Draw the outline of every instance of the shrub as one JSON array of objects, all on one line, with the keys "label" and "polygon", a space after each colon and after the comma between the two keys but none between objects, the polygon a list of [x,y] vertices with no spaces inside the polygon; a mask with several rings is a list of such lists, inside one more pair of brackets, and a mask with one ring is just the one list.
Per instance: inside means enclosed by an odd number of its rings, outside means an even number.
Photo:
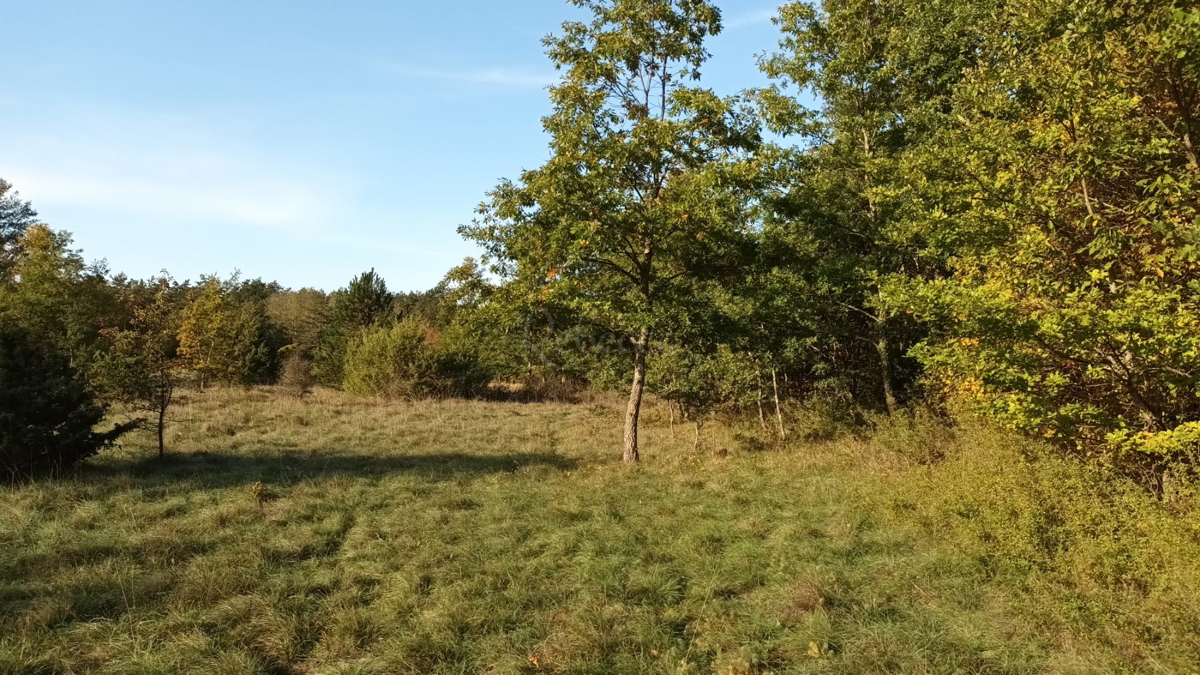
[{"label": "shrub", "polygon": [[377,327],[366,330],[349,343],[346,354],[344,387],[348,392],[360,395],[410,399],[434,396],[462,396],[476,394],[488,382],[476,356],[469,351],[456,349],[442,342],[437,332],[428,325],[410,318],[389,327]]},{"label": "shrub", "polygon": [[300,399],[310,392],[314,382],[312,360],[300,351],[292,349],[287,351],[282,363],[278,384]]},{"label": "shrub", "polygon": [[491,378],[488,369],[484,367],[476,353],[466,349],[458,349],[444,342],[438,346],[435,358],[435,380],[430,383],[432,393],[443,396],[474,396],[484,392]]},{"label": "shrub", "polygon": [[420,325],[411,321],[404,321],[389,327],[379,327],[365,330],[348,344],[344,364],[344,387],[348,392],[360,395],[396,398],[415,398],[421,394],[421,383],[431,377],[434,369],[427,338]]},{"label": "shrub", "polygon": [[0,474],[5,474],[11,479],[28,478],[38,474],[59,475],[114,442],[120,435],[133,428],[136,423],[118,425],[103,433],[94,431],[105,415],[105,407],[96,401],[66,357],[38,344],[22,329],[11,325],[0,327]]},{"label": "shrub", "polygon": [[395,320],[394,296],[387,288],[383,279],[372,270],[354,278],[347,287],[334,294],[332,310],[329,320],[318,334],[313,356],[314,375],[322,384],[337,386],[347,379],[345,368],[348,349],[364,329],[391,326]]},{"label": "shrub", "polygon": [[[915,526],[976,560],[988,575],[1003,575],[1023,585],[1038,580],[1030,600],[1060,603],[1065,597],[1087,598],[1092,607],[1079,618],[1100,627],[1113,616],[1114,605],[1126,612],[1122,594],[1156,598],[1155,604],[1182,603],[1193,617],[1198,606],[1190,585],[1200,572],[1199,515],[1187,497],[1168,504],[1144,492],[1136,482],[1107,469],[1056,453],[1050,445],[1028,440],[970,421],[950,433],[933,418],[890,422],[901,429],[882,429],[871,442],[911,458],[933,439],[940,439],[941,460],[923,468],[893,473],[890,489],[875,492],[869,499],[883,499],[901,526]],[[1137,619],[1166,628],[1171,622],[1164,617],[1151,616]],[[882,435],[892,442],[879,443]]]}]

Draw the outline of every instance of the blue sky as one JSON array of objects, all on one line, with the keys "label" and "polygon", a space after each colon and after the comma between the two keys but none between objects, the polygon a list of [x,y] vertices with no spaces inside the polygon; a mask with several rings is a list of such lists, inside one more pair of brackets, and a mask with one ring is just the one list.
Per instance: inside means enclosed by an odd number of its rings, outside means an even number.
[{"label": "blue sky", "polygon": [[[539,40],[578,13],[563,0],[412,2],[190,1],[0,0],[4,26],[5,102],[0,108],[0,175],[34,203],[45,223],[71,231],[88,258],[106,258],[112,269],[142,278],[165,268],[180,279],[241,270],[243,277],[274,279],[293,287],[337,288],[357,273],[374,266],[396,291],[428,288],[475,248],[455,233],[497,180],[536,166],[547,156],[539,119],[549,111],[545,87],[555,76]],[[709,44],[713,57],[705,72],[707,85],[724,94],[764,83],[754,57],[777,44],[773,0],[720,1],[727,29]]]}]

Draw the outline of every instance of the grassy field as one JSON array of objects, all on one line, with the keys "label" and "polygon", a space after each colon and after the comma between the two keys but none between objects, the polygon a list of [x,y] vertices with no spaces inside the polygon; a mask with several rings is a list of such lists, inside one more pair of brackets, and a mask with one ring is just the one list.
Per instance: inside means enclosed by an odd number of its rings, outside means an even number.
[{"label": "grassy field", "polygon": [[938,444],[963,445],[963,437],[892,430],[871,441],[798,442],[781,450],[754,436],[755,427],[709,424],[698,452],[682,426],[674,439],[663,409],[652,405],[645,416],[645,462],[632,468],[619,463],[619,406],[601,402],[570,405],[468,402],[386,404],[320,391],[301,402],[267,390],[194,393],[179,408],[166,462],[158,462],[145,437],[95,459],[73,480],[0,488],[0,673],[468,673],[1101,672],[1113,670],[1187,672],[1197,654],[1192,568],[1157,568],[1154,588],[1127,588],[1116,582],[1086,587],[1087,572],[1063,572],[1060,558],[1042,567],[1015,542],[1013,565],[973,549],[972,529],[939,520],[946,511],[974,522],[992,522],[962,515],[954,481],[937,480],[912,452],[942,454]]}]

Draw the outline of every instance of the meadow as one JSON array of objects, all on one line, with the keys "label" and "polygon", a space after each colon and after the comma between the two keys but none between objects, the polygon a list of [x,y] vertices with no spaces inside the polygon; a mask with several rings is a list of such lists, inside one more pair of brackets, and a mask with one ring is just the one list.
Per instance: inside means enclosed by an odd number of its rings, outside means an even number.
[{"label": "meadow", "polygon": [[644,415],[644,462],[630,466],[619,461],[621,402],[598,397],[579,403],[520,403],[453,400],[409,403],[356,399],[328,389],[299,399],[270,388],[187,392],[168,433],[168,457],[159,462],[149,435],[135,433],[64,480],[0,487],[0,673],[869,673],[1189,672],[1200,662],[1200,599],[1195,598],[1200,522],[1186,506],[1166,505],[1058,459],[1037,459],[1037,445],[979,426],[950,427],[922,416],[877,425],[873,434],[847,434],[797,416],[792,441],[781,447],[752,420],[724,419],[705,425],[699,448],[683,425],[673,430],[663,404],[650,402]]}]

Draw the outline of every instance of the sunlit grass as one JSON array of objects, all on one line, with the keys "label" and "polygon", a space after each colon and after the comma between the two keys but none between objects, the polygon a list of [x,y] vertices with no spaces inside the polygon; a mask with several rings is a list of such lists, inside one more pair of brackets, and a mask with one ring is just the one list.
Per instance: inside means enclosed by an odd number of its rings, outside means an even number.
[{"label": "sunlit grass", "polygon": [[601,402],[574,405],[465,402],[386,404],[321,391],[302,402],[264,389],[193,394],[179,409],[166,462],[155,461],[148,439],[136,439],[93,462],[72,480],[5,488],[0,494],[0,672],[238,673],[1031,672],[1042,670],[1065,649],[1023,611],[1013,612],[1002,585],[989,584],[986,566],[914,528],[896,527],[890,508],[874,498],[900,463],[857,442],[775,448],[748,428],[708,424],[699,452],[681,427],[673,441],[664,410],[651,406],[646,415],[645,462],[632,468],[619,462],[619,405]]}]

